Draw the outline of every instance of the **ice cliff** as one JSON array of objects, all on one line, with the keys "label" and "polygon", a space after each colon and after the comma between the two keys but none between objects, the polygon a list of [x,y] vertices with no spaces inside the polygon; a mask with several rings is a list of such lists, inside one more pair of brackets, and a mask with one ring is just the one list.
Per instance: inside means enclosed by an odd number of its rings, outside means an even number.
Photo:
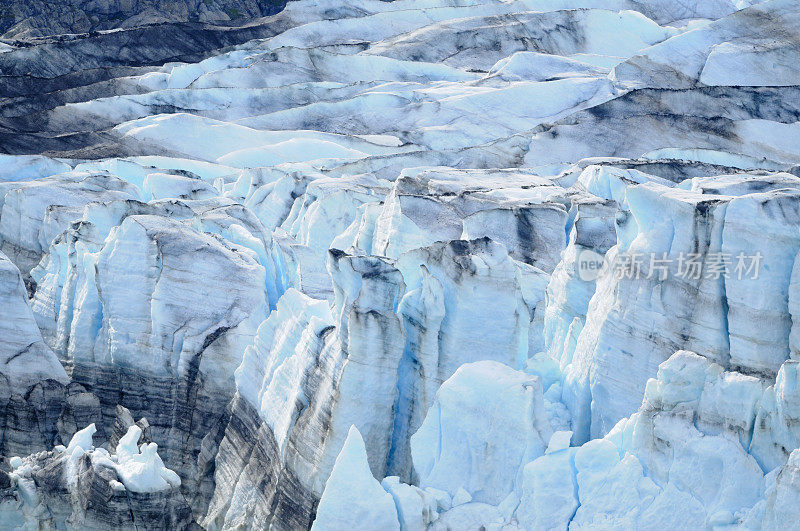
[{"label": "ice cliff", "polygon": [[[550,0],[361,0],[347,2],[296,0],[279,13],[226,28],[219,1],[203,3],[209,24],[182,22],[181,2],[157,24],[8,41],[0,46],[0,520],[0,529],[304,529],[497,530],[646,528],[794,529],[800,480],[800,8],[796,1]],[[243,16],[269,13],[261,3],[240,2]],[[58,27],[85,27],[81,17],[51,22]],[[149,2],[107,11],[148,8]]]}]

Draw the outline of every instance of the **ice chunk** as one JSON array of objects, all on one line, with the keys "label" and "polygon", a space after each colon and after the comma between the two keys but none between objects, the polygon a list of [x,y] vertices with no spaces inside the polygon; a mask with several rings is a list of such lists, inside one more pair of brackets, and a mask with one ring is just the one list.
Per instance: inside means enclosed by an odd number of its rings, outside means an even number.
[{"label": "ice chunk", "polygon": [[363,528],[392,530],[400,528],[396,507],[392,496],[383,489],[380,484],[373,476],[368,464],[364,442],[358,430],[353,425],[338,456],[319,503],[315,520],[312,529],[319,531],[337,530],[346,531]]},{"label": "ice chunk", "polygon": [[578,506],[576,473],[574,467],[575,447],[563,452],[549,453],[534,460],[524,467],[521,489],[522,495],[515,515],[520,524],[527,529],[551,529],[568,526]]},{"label": "ice chunk", "polygon": [[555,431],[551,437],[545,453],[549,454],[563,450],[569,447],[572,435],[572,431]]},{"label": "ice chunk", "polygon": [[73,455],[76,451],[87,452],[94,448],[92,439],[97,430],[95,424],[93,423],[73,434],[65,452],[68,455]]},{"label": "ice chunk", "polygon": [[133,424],[122,438],[116,448],[117,458],[116,470],[125,488],[133,492],[155,492],[180,486],[181,480],[175,472],[165,467],[163,462],[158,454],[158,446],[154,443],[143,444],[137,448],[137,444],[141,434],[141,428]]},{"label": "ice chunk", "polygon": [[465,503],[469,503],[472,499],[471,495],[465,490],[461,487],[459,487],[452,499],[452,506],[454,507],[465,504]]},{"label": "ice chunk", "polygon": [[[464,365],[442,385],[421,427],[411,438],[411,450],[415,469],[420,478],[420,486],[445,490],[455,498],[462,488],[473,500],[497,505],[513,490],[526,464],[543,453],[552,433],[544,409],[540,380],[493,361],[483,361]],[[462,494],[457,500],[464,502]]]},{"label": "ice chunk", "polygon": [[403,531],[424,531],[430,523],[438,519],[438,504],[434,495],[413,485],[409,485],[400,482],[398,476],[391,476],[383,479],[381,484],[385,490],[391,494],[397,507],[400,526]]}]

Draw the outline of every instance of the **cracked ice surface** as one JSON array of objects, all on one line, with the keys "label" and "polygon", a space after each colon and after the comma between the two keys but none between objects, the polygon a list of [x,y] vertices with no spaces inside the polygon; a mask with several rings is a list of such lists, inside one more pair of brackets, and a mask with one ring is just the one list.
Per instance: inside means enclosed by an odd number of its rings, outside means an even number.
[{"label": "cracked ice surface", "polygon": [[[800,482],[800,265],[800,8],[794,0],[420,0],[294,1],[277,14],[238,29],[192,28],[163,25],[164,39],[143,42],[139,28],[13,43],[0,55],[3,89],[0,179],[0,528],[405,529],[792,528]],[[169,64],[122,64],[109,39],[123,38],[144,55],[171,57]],[[642,258],[636,274],[585,270],[587,255],[613,265],[634,255]],[[705,266],[726,257],[729,275],[685,274],[688,256]],[[739,257],[758,256],[754,269],[738,270]]]}]

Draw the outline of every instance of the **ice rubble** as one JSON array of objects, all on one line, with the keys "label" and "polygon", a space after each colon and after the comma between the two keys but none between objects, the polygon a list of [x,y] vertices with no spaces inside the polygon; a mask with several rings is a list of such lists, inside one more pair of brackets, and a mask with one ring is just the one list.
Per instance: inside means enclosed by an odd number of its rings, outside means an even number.
[{"label": "ice rubble", "polygon": [[[728,370],[695,353],[681,350],[659,366],[657,378],[650,379],[642,404],[632,416],[619,422],[609,434],[576,447],[568,447],[570,432],[554,432],[546,451],[541,436],[551,431],[535,433],[534,426],[547,418],[541,410],[542,394],[539,379],[500,365],[489,367],[483,362],[465,365],[438,390],[437,403],[411,444],[418,444],[413,463],[423,473],[417,497],[424,501],[442,492],[445,502],[436,504],[437,512],[430,514],[431,504],[397,499],[397,506],[406,521],[458,521],[466,528],[517,526],[526,529],[637,526],[648,527],[746,525],[780,526],[783,508],[775,499],[795,491],[793,457],[779,465],[763,469],[754,456],[759,451],[750,440],[753,427],[771,393],[758,378]],[[495,469],[488,477],[479,465],[504,461],[503,476]],[[503,423],[527,419],[518,429],[502,430]],[[401,490],[396,479],[383,484],[389,493]],[[433,463],[442,470],[442,475],[425,475]],[[490,448],[501,452],[490,460],[481,457]],[[537,443],[530,447],[524,430],[531,430]],[[454,406],[463,400],[473,400],[475,405],[459,408]],[[504,412],[487,415],[485,408],[500,407]],[[481,506],[464,515],[459,507]],[[405,486],[412,500],[416,487]],[[513,392],[523,401],[508,400]],[[413,507],[416,512],[411,520],[408,511]],[[459,451],[469,452],[458,460]]]},{"label": "ice rubble", "polygon": [[180,479],[175,472],[166,468],[157,452],[157,447],[156,443],[143,444],[137,448],[137,444],[141,434],[141,429],[137,426],[132,426],[116,447],[117,465],[116,469],[121,481],[126,488],[134,492],[155,492],[180,485]]},{"label": "ice rubble", "polygon": [[[0,340],[8,386],[1,386],[3,455],[19,456],[69,443],[65,451],[14,459],[13,502],[0,502],[0,519],[101,526],[184,527],[191,521],[209,529],[254,528],[536,529],[540,528],[714,526],[781,527],[797,491],[798,403],[798,222],[796,42],[772,39],[777,24],[797,34],[798,9],[789,1],[752,2],[609,0],[460,0],[316,2],[300,0],[272,18],[276,33],[196,62],[149,67],[120,81],[74,90],[40,114],[43,156],[2,156],[0,175],[0,270],[6,277]],[[673,268],[680,255],[761,254],[760,278],[681,278]],[[641,278],[582,277],[579,260],[589,251],[610,260],[633,253],[670,259],[674,266],[663,279],[645,261]],[[137,447],[141,427],[125,419],[147,417],[147,442]],[[115,448],[91,450],[93,430]]]},{"label": "ice rubble", "polygon": [[[177,490],[181,483],[177,474],[166,467],[158,453],[158,447],[154,442],[138,444],[142,432],[138,425],[132,425],[121,439],[113,452],[93,445],[93,437],[97,429],[93,423],[75,433],[67,446],[57,446],[54,450],[11,459],[11,492],[0,507],[0,514],[7,529],[23,529],[44,525],[60,528],[134,528],[138,525],[157,526],[184,526],[188,524],[189,508]],[[102,492],[104,504],[96,505],[90,502],[94,492]],[[8,510],[8,504],[18,503],[17,512]]]},{"label": "ice rubble", "polygon": [[65,480],[67,484],[74,484],[77,480],[69,475],[73,474],[74,461],[86,455],[99,466],[104,466],[115,470],[121,482],[127,490],[140,493],[155,492],[179,486],[181,481],[175,472],[166,468],[157,452],[157,445],[153,443],[137,445],[142,433],[141,428],[135,425],[131,426],[116,446],[115,453],[110,454],[103,449],[95,449],[92,439],[97,430],[93,423],[75,433],[66,448],[61,450],[68,462]]}]

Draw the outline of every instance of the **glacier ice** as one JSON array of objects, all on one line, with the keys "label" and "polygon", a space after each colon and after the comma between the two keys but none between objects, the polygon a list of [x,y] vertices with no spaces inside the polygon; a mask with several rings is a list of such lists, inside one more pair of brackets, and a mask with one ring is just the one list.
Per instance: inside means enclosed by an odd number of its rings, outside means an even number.
[{"label": "glacier ice", "polygon": [[[800,150],[798,62],[800,7],[792,0],[355,0],[351,2],[292,0],[279,13],[235,27],[172,23],[14,41],[0,45],[0,438],[0,528],[513,530],[583,528],[792,528],[800,463],[800,289]],[[687,257],[706,268],[727,266],[727,273],[686,275]],[[635,273],[617,267],[638,256]]]},{"label": "glacier ice", "polygon": [[[450,505],[441,506],[433,526],[461,525],[471,528],[489,524],[519,526],[525,529],[577,527],[630,527],[742,525],[748,522],[769,522],[765,510],[774,511],[776,497],[790,491],[792,459],[766,473],[748,450],[750,430],[764,389],[759,379],[728,370],[693,352],[679,351],[660,365],[657,377],[650,380],[641,406],[633,415],[619,422],[609,434],[579,446],[568,446],[570,432],[554,432],[546,452],[539,436],[538,451],[519,462],[512,450],[526,443],[516,430],[487,432],[485,423],[510,422],[517,418],[512,406],[502,415],[460,415],[444,420],[445,410],[439,404],[432,408],[415,440],[421,443],[415,456],[415,466],[427,471],[432,457],[444,472],[439,481],[455,491]],[[499,365],[488,371],[475,371],[483,362],[465,366],[441,387],[439,395],[454,394],[451,400],[474,400],[490,407],[501,402],[515,386],[527,400],[542,401],[541,386],[527,385],[528,374]],[[473,461],[469,457],[449,461],[455,448],[467,444],[478,444],[469,454],[478,459],[475,463],[488,463],[496,460],[482,460],[475,450],[500,447],[511,462],[503,469],[507,475],[486,477],[480,467],[463,466]],[[485,381],[494,372],[493,389],[478,396],[472,392],[475,387],[456,387],[469,381],[469,369]],[[488,504],[473,501],[471,495],[455,483],[468,485],[475,480],[480,487],[477,496],[496,495]],[[537,423],[548,426],[546,415],[523,404],[523,408],[531,419],[528,430]],[[442,425],[438,440],[426,441],[430,427]],[[424,504],[417,504],[415,518],[428,518]],[[503,485],[499,491],[484,490],[493,485]],[[397,491],[396,481],[384,483]]]},{"label": "glacier ice", "polygon": [[26,289],[19,271],[13,263],[0,252],[0,282],[2,286],[0,293],[0,305],[3,309],[3,318],[0,322],[0,355],[3,361],[2,377],[9,394],[25,395],[29,388],[43,380],[51,379],[64,383],[68,382],[68,377],[52,351],[44,342],[28,302]]}]

